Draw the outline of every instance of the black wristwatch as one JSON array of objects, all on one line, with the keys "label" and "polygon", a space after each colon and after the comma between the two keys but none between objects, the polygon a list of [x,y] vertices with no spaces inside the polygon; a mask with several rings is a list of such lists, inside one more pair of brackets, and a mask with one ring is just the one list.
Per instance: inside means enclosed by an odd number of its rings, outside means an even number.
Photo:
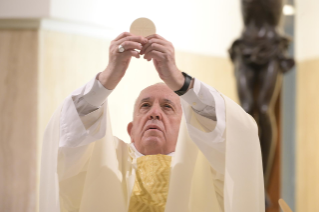
[{"label": "black wristwatch", "polygon": [[183,76],[185,77],[185,81],[184,84],[180,90],[176,91],[174,91],[177,95],[181,96],[186,93],[189,87],[192,80],[192,77],[190,76],[184,72],[182,72]]}]

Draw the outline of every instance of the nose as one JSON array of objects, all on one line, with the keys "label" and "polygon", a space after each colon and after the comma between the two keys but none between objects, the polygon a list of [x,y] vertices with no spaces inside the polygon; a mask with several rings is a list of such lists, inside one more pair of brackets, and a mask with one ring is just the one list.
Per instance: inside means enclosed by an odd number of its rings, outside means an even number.
[{"label": "nose", "polygon": [[155,119],[159,120],[162,120],[162,112],[160,107],[159,106],[155,106],[155,105],[151,108],[149,116],[150,121],[151,120],[157,120]]},{"label": "nose", "polygon": [[160,116],[152,115],[151,114],[149,118],[152,120],[152,119],[156,120],[154,119],[160,120]]}]

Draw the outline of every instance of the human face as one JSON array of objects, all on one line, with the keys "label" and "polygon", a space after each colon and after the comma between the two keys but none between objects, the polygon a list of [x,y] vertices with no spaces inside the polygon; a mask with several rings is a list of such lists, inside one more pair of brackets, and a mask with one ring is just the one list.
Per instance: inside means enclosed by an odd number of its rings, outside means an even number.
[{"label": "human face", "polygon": [[182,112],[180,101],[179,97],[168,87],[164,84],[155,84],[155,85],[148,87],[141,92],[136,102],[134,112],[133,122],[129,123],[127,129],[132,141],[139,152],[145,155],[162,154],[168,154],[175,151],[178,135]]}]

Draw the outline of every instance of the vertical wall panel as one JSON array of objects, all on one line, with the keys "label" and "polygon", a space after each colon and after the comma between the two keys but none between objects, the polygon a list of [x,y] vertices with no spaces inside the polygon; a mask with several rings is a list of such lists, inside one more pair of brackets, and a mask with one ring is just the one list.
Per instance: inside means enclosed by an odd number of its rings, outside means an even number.
[{"label": "vertical wall panel", "polygon": [[319,86],[318,79],[319,81],[319,58],[315,60],[304,61],[299,64],[298,69],[297,80],[298,84],[297,91],[298,102],[297,107],[297,171],[297,212],[316,212],[319,208],[319,185],[318,181],[319,177],[319,116],[319,100],[318,96]]},{"label": "vertical wall panel", "polygon": [[0,211],[11,212],[34,212],[36,209],[36,201],[37,169],[37,139],[36,135],[37,129],[37,67],[38,45],[38,35],[37,31],[25,30],[0,30]]}]

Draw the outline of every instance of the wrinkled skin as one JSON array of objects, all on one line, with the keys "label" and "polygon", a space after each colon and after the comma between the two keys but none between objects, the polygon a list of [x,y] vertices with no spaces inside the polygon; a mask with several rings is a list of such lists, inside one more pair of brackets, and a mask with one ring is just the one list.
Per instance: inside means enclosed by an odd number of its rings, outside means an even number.
[{"label": "wrinkled skin", "polygon": [[164,154],[168,154],[175,151],[182,114],[182,110],[179,98],[166,84],[155,84],[143,90],[140,94],[135,105],[133,121],[129,123],[127,129],[132,141],[139,152],[145,155]]}]

